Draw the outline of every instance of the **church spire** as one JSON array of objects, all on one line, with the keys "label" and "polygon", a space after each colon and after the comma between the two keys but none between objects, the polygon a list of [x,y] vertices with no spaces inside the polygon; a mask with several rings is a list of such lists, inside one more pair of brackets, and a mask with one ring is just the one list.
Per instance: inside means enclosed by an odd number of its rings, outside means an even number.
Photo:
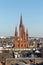
[{"label": "church spire", "polygon": [[26,29],[26,34],[28,34],[28,29]]},{"label": "church spire", "polygon": [[17,27],[15,27],[15,32],[17,32]]},{"label": "church spire", "polygon": [[18,36],[17,27],[15,27],[15,36]]},{"label": "church spire", "polygon": [[26,40],[28,40],[28,29],[26,29]]},{"label": "church spire", "polygon": [[20,27],[22,24],[22,14],[20,17]]}]

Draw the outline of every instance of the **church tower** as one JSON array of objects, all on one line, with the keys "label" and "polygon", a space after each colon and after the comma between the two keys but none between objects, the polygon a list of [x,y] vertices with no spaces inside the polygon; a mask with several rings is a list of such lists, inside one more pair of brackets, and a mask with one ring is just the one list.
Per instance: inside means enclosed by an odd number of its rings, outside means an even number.
[{"label": "church tower", "polygon": [[16,26],[15,31],[14,41],[14,45],[17,49],[18,47],[18,33],[17,28]]},{"label": "church tower", "polygon": [[14,47],[17,48],[28,48],[29,46],[28,34],[28,30],[27,29],[25,33],[25,30],[22,19],[22,15],[20,16],[20,20],[19,31],[19,37],[18,34],[17,28],[16,26],[15,30],[14,43]]},{"label": "church tower", "polygon": [[28,41],[28,29],[26,29],[26,41]]},{"label": "church tower", "polygon": [[20,21],[19,30],[20,36],[20,40],[23,41],[24,35],[25,29],[24,31],[24,26],[22,22],[22,16],[21,14]]},{"label": "church tower", "polygon": [[28,29],[26,29],[26,31],[25,35],[26,33],[25,38],[27,46],[28,48],[29,46],[29,41],[28,37],[29,39],[28,33]]},{"label": "church tower", "polygon": [[17,41],[18,37],[17,26],[15,29],[15,41],[16,39]]}]

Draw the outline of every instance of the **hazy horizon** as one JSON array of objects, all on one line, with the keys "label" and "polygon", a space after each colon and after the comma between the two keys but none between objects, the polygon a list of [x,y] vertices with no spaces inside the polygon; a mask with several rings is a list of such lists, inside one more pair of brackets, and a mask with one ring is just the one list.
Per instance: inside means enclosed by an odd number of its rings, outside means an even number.
[{"label": "hazy horizon", "polygon": [[27,28],[28,28],[29,36],[29,37],[33,36],[31,37],[43,37],[43,0],[17,0],[19,1],[15,0],[0,0],[0,36],[14,36],[15,29],[16,25],[18,29],[19,27],[20,19],[21,13],[22,15],[23,23],[26,29]]}]

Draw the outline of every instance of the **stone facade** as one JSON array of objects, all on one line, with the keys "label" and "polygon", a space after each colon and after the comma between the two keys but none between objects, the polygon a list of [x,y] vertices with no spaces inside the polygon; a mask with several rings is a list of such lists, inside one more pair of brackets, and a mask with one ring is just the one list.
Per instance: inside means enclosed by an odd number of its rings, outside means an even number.
[{"label": "stone facade", "polygon": [[21,15],[20,20],[19,30],[19,34],[18,36],[17,26],[15,29],[14,42],[14,47],[17,48],[28,48],[29,46],[29,41],[28,37],[29,39],[28,34],[28,30],[25,31],[25,29],[22,21],[22,17]]}]

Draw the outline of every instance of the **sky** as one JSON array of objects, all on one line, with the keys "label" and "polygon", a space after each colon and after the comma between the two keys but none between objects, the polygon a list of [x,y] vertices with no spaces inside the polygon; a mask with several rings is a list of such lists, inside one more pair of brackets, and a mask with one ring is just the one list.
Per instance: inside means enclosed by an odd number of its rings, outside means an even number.
[{"label": "sky", "polygon": [[0,0],[0,36],[14,36],[15,29],[16,25],[18,29],[19,27],[20,21],[20,17],[22,13],[22,15],[23,23],[25,27],[25,29],[28,28],[28,30],[29,36],[36,37],[43,37],[43,0]]}]

